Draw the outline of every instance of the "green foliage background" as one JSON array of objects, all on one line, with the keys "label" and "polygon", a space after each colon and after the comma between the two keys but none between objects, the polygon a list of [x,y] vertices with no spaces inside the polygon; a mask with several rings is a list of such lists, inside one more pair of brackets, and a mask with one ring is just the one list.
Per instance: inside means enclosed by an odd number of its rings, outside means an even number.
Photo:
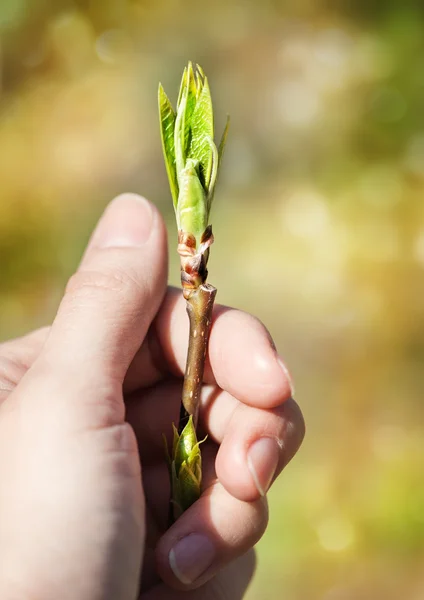
[{"label": "green foliage background", "polygon": [[[120,191],[137,191],[156,201],[169,222],[171,249],[176,244],[173,210],[161,152],[156,103],[157,81],[176,91],[188,58],[202,64],[211,82],[218,132],[224,128],[226,113],[232,114],[232,127],[213,211],[215,242],[210,262],[210,279],[219,289],[219,301],[255,312],[270,329],[295,378],[297,399],[304,410],[308,432],[302,451],[270,493],[271,517],[269,530],[258,546],[259,566],[248,599],[327,600],[418,600],[424,597],[424,417],[422,400],[424,385],[424,9],[421,2],[292,0],[231,1],[125,0],[3,0],[0,4],[1,91],[0,100],[0,336],[4,339],[50,321],[67,279],[75,267],[93,225],[106,203]],[[178,284],[177,254],[172,252],[171,279]]]}]

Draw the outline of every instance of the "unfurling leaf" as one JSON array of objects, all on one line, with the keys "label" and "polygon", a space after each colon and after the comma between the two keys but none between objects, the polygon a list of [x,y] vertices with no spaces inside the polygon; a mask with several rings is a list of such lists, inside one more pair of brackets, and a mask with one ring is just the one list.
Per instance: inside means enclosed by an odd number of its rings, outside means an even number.
[{"label": "unfurling leaf", "polygon": [[[204,363],[207,352],[208,335],[212,317],[212,308],[216,289],[206,284],[208,273],[207,269],[210,247],[214,240],[209,219],[211,206],[228,131],[228,120],[218,149],[214,140],[214,115],[208,80],[200,66],[189,63],[183,73],[175,111],[163,89],[159,85],[159,107],[163,150],[175,211],[178,230],[178,251],[181,261],[181,278],[184,296],[192,308],[197,298],[203,298],[201,324],[203,341],[193,353],[189,352],[184,384],[180,429],[186,423],[181,433],[173,425],[173,439],[171,451],[166,445],[166,453],[171,485],[171,520],[175,520],[200,497],[202,478],[202,459],[192,415],[197,419],[198,408]],[[197,328],[192,329],[194,314],[189,311],[191,340],[196,336]],[[197,366],[190,372],[190,364]]]},{"label": "unfurling leaf", "polygon": [[218,148],[219,164],[220,166],[223,156],[225,147],[229,129],[230,123],[230,118],[228,115],[225,128]]},{"label": "unfurling leaf", "polygon": [[191,126],[192,118],[197,102],[197,91],[196,80],[191,62],[190,62],[184,73],[180,93],[181,99],[177,105],[177,114],[182,113],[181,128],[179,135],[182,145],[182,154],[184,163],[188,157],[188,150],[191,138]]},{"label": "unfurling leaf", "polygon": [[209,214],[228,130],[228,121],[218,150],[214,141],[214,120],[212,103],[208,80],[200,66],[189,63],[184,71],[180,87],[176,113],[160,85],[159,92],[159,102],[163,151],[179,230],[194,236],[198,249],[202,235],[209,224]]},{"label": "unfurling leaf", "polygon": [[178,188],[176,166],[174,140],[175,118],[175,114],[171,104],[162,86],[163,85],[159,85],[159,102],[160,124],[162,144],[166,168],[169,180],[175,211],[177,206],[179,190]]},{"label": "unfurling leaf", "polygon": [[200,496],[201,488],[202,474],[200,444],[197,440],[197,436],[191,415],[187,424],[180,435],[178,433],[174,425],[173,428],[173,442],[172,455],[170,456],[167,448],[168,463],[171,477],[171,496],[173,504],[173,515],[175,519],[194,503]]},{"label": "unfurling leaf", "polygon": [[205,191],[209,192],[209,185],[210,173],[212,165],[212,159],[211,140],[213,144],[214,131],[212,102],[207,78],[205,78],[203,88],[199,97],[192,115],[191,128],[191,142],[188,151],[188,158],[192,158],[199,161],[200,178]]}]

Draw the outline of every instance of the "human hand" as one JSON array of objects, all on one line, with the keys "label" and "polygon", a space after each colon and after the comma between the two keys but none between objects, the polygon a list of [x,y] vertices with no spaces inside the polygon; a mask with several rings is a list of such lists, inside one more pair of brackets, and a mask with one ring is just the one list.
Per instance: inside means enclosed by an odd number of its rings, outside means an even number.
[{"label": "human hand", "polygon": [[166,532],[169,495],[169,486],[161,435],[171,433],[171,423],[178,420],[180,396],[188,339],[188,322],[181,292],[166,288],[167,272],[166,231],[157,209],[136,196],[126,195],[111,203],[96,228],[77,273],[71,278],[52,327],[0,345],[0,597],[4,600],[134,600],[138,596],[141,576],[141,600],[242,598],[255,566],[251,549],[267,527],[266,490],[297,450],[305,433],[301,413],[291,397],[290,381],[265,328],[254,318],[242,312],[221,307],[215,309],[206,368],[200,427],[210,436],[203,446],[204,491],[200,499]]}]

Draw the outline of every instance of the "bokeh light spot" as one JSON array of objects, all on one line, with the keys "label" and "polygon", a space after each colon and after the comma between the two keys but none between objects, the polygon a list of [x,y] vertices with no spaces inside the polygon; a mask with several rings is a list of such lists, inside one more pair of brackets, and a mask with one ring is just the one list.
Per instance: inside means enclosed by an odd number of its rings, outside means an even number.
[{"label": "bokeh light spot", "polygon": [[96,39],[95,46],[96,54],[101,61],[108,64],[117,64],[123,61],[131,52],[131,39],[125,31],[120,29],[112,29],[104,32]]},{"label": "bokeh light spot", "polygon": [[324,197],[312,190],[300,190],[293,193],[283,207],[283,226],[293,235],[308,238],[312,236],[320,235],[326,231],[330,225],[330,214]]},{"label": "bokeh light spot", "polygon": [[345,517],[341,515],[333,515],[326,518],[319,523],[316,529],[320,545],[321,545],[324,550],[331,552],[339,552],[347,549],[354,543],[355,535],[353,524]]},{"label": "bokeh light spot", "polygon": [[281,119],[287,123],[296,127],[303,127],[311,124],[318,117],[320,106],[320,100],[316,89],[308,83],[300,80],[285,81],[280,87],[277,99],[279,112]]},{"label": "bokeh light spot", "polygon": [[352,49],[352,41],[348,33],[340,29],[327,29],[319,33],[314,53],[316,57],[324,66],[336,69],[340,69],[345,63]]},{"label": "bokeh light spot", "polygon": [[373,452],[381,461],[390,462],[401,459],[405,454],[407,446],[407,434],[401,427],[393,425],[381,425],[375,429],[372,436],[372,446]]}]

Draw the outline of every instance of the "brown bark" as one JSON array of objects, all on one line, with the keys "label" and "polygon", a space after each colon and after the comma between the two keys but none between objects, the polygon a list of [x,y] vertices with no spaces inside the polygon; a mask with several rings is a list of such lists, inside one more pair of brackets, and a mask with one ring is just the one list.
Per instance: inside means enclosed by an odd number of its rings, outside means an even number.
[{"label": "brown bark", "polygon": [[179,433],[181,433],[192,414],[195,428],[197,425],[201,391],[203,380],[204,368],[212,320],[213,305],[217,290],[213,286],[204,283],[189,293],[187,299],[187,312],[189,317],[190,329],[189,344],[183,390],[179,427]]}]

